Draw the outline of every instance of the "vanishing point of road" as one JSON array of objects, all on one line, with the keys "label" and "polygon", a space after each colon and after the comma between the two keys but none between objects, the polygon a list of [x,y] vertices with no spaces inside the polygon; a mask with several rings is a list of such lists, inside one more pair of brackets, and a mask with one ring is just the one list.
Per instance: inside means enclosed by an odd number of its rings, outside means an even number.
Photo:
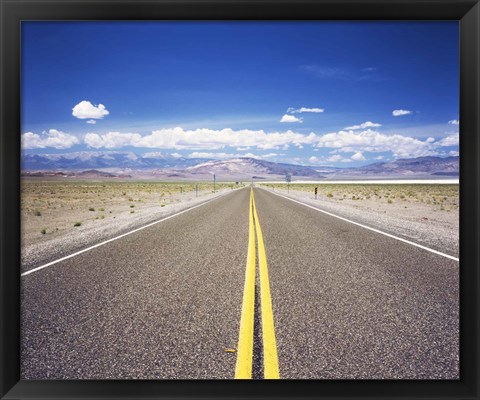
[{"label": "vanishing point of road", "polygon": [[264,379],[459,379],[459,261],[442,253],[429,250],[319,211],[259,188],[243,188],[156,223],[43,266],[22,272],[21,325],[22,379]]}]

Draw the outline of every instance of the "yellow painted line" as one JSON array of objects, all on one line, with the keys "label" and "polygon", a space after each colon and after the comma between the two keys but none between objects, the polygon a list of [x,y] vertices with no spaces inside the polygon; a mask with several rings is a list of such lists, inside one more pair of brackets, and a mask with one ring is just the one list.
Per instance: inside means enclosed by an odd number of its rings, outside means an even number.
[{"label": "yellow painted line", "polygon": [[255,205],[254,197],[252,191],[252,197],[255,225],[258,243],[259,272],[260,282],[260,293],[263,341],[264,369],[264,379],[280,379],[276,340],[275,335],[271,296],[267,262],[263,237]]},{"label": "yellow painted line", "polygon": [[237,359],[235,373],[235,379],[252,379],[252,373],[253,345],[254,321],[255,280],[256,259],[255,238],[255,230],[253,216],[253,191],[251,189],[249,205],[249,237],[247,259],[245,278],[243,302],[242,307],[238,345]]}]

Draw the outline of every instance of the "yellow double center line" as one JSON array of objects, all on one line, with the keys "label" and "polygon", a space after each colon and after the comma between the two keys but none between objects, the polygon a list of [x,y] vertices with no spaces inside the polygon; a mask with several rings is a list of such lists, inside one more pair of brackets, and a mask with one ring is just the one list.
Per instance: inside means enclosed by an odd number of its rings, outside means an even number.
[{"label": "yellow double center line", "polygon": [[252,379],[253,346],[254,338],[255,284],[256,262],[255,230],[258,241],[258,248],[260,291],[261,317],[263,346],[264,376],[265,379],[279,379],[279,374],[278,357],[277,353],[271,297],[267,263],[263,237],[255,205],[253,190],[252,188],[250,193],[249,214],[249,238],[245,280],[238,346],[236,369],[235,370],[235,379]]}]

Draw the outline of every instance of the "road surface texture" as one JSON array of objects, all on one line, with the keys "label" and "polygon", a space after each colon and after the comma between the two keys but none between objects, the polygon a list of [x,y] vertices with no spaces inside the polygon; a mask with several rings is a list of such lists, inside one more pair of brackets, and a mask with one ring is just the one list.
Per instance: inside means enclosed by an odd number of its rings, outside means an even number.
[{"label": "road surface texture", "polygon": [[[149,227],[22,276],[21,323],[21,377],[28,379],[233,379],[240,367],[254,378],[311,379],[459,379],[459,265],[456,261],[323,213],[263,190],[246,188],[239,190]],[[253,342],[251,357],[237,360]],[[247,254],[253,243],[255,262]],[[272,365],[279,368],[268,376],[267,371]]]}]

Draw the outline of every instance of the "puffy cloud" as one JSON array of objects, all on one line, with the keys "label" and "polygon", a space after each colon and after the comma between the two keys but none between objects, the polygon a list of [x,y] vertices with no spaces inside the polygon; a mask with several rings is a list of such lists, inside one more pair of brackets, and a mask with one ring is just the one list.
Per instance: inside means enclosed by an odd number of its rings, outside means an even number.
[{"label": "puffy cloud", "polygon": [[455,133],[455,134],[448,136],[435,143],[435,145],[442,147],[454,146],[458,146],[459,144],[459,133]]},{"label": "puffy cloud", "polygon": [[51,129],[47,132],[42,132],[42,135],[39,135],[32,132],[27,132],[21,135],[21,143],[23,149],[52,148],[61,149],[66,149],[80,143],[77,137],[73,135],[54,129]]},{"label": "puffy cloud", "polygon": [[362,152],[356,152],[351,158],[352,160],[357,161],[363,161],[367,159],[363,156]]},{"label": "puffy cloud", "polygon": [[[222,149],[231,148],[241,152],[250,149],[264,150],[275,149],[288,150],[292,146],[299,148],[312,145],[313,151],[324,148],[339,152],[363,153],[380,152],[390,153],[397,158],[406,158],[444,154],[442,147],[458,145],[458,133],[437,141],[430,137],[424,140],[398,134],[386,135],[374,130],[368,129],[361,131],[354,130],[334,132],[321,135],[313,133],[303,134],[288,130],[284,132],[266,132],[262,130],[235,130],[228,128],[220,130],[206,129],[185,130],[179,127],[158,129],[149,134],[110,132],[103,134],[87,133],[84,138],[84,143],[93,148],[118,148],[126,146],[157,149],[190,150],[218,155],[225,154],[225,157],[245,156],[245,154],[229,154],[226,150],[223,154]],[[270,153],[273,158],[276,153]],[[266,158],[266,155],[256,157]],[[350,159],[345,157],[341,161]],[[211,158],[205,155],[201,157]]]},{"label": "puffy cloud", "polygon": [[289,109],[288,107],[287,113],[295,114],[296,113],[322,113],[326,110],[325,109],[321,108],[312,108],[302,107],[298,109],[297,109],[290,107]]},{"label": "puffy cloud", "polygon": [[89,101],[84,100],[73,107],[72,111],[72,115],[80,119],[102,119],[109,114],[109,112],[102,103],[97,106],[94,105]]},{"label": "puffy cloud", "polygon": [[224,159],[235,158],[246,157],[260,159],[269,158],[278,156],[282,156],[285,154],[270,153],[262,155],[258,155],[251,153],[241,154],[229,153],[219,152],[221,153],[211,152],[193,152],[186,157],[191,158],[201,158]]},{"label": "puffy cloud", "polygon": [[244,156],[242,155],[229,153],[225,153],[205,152],[192,152],[191,154],[187,155],[187,158],[204,158],[221,159],[225,159],[239,157]]},{"label": "puffy cloud", "polygon": [[280,121],[280,122],[287,123],[292,123],[297,122],[302,123],[303,121],[303,119],[302,118],[298,118],[292,115],[284,114],[286,115],[283,115]]},{"label": "puffy cloud", "polygon": [[96,124],[96,120],[87,120],[86,123],[91,124]]},{"label": "puffy cloud", "polygon": [[321,158],[314,156],[310,157],[308,160],[310,164],[316,165],[320,165],[330,163],[342,162],[344,163],[353,161],[351,159],[345,158],[338,154],[336,154],[326,158]]},{"label": "puffy cloud", "polygon": [[355,130],[368,128],[379,127],[382,125],[378,123],[374,123],[370,121],[367,121],[359,125],[354,125],[349,127],[343,128],[346,130]]},{"label": "puffy cloud", "polygon": [[150,147],[148,146],[141,146],[140,144],[142,137],[139,133],[128,133],[112,132],[108,132],[108,133],[101,135],[94,133],[87,133],[84,138],[84,142],[90,147],[97,148],[119,148],[124,146],[143,147]]},{"label": "puffy cloud", "polygon": [[459,151],[457,151],[453,150],[449,152],[449,155],[452,156],[459,156]]},{"label": "puffy cloud", "polygon": [[361,132],[345,131],[330,133],[318,137],[317,143],[314,145],[318,147],[335,148],[345,152],[392,152],[395,157],[404,158],[436,155],[437,151],[434,148],[434,144],[411,137],[399,135],[385,135],[369,129]]},{"label": "puffy cloud", "polygon": [[396,117],[398,116],[407,115],[412,113],[412,111],[400,109],[397,109],[392,111],[392,115]]},{"label": "puffy cloud", "polygon": [[142,136],[137,133],[128,133],[110,132],[102,135],[91,133],[85,135],[85,143],[91,147],[105,147],[110,148],[127,146],[164,149],[216,150],[228,147],[255,147],[262,150],[275,149],[290,144],[313,144],[318,136],[313,133],[306,135],[290,131],[267,133],[262,130],[233,130],[229,128],[218,130],[205,129],[187,130],[177,127],[157,130],[148,135]]},{"label": "puffy cloud", "polygon": [[452,120],[448,121],[448,124],[457,125],[459,125],[459,120],[453,119],[455,120]]}]

